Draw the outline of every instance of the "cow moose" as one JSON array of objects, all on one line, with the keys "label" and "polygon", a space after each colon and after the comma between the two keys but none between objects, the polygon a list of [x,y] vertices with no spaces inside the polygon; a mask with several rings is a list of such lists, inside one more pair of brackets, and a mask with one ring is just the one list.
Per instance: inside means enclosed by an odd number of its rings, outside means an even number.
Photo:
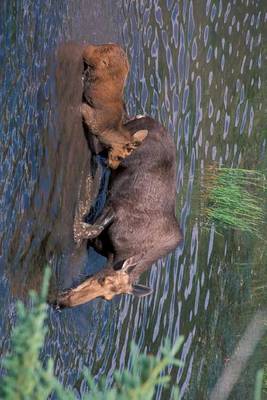
[{"label": "cow moose", "polygon": [[109,300],[116,294],[127,293],[139,296],[144,296],[151,293],[151,289],[136,283],[140,275],[159,259],[175,249],[182,238],[181,232],[175,214],[176,192],[176,153],[173,138],[160,123],[149,117],[145,117],[132,119],[123,125],[133,138],[135,133],[144,130],[148,132],[141,145],[134,150],[130,155],[120,161],[120,165],[111,174],[106,204],[101,215],[92,226],[83,222],[81,231],[75,233],[79,241],[89,240],[90,245],[107,258],[107,263],[104,269],[86,280],[75,288],[59,293],[57,303],[59,307],[73,307],[99,297]]}]

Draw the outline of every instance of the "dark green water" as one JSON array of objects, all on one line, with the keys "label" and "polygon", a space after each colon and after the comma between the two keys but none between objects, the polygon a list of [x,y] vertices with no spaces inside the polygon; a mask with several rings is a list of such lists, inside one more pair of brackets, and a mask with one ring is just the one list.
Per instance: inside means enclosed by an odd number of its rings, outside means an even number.
[{"label": "dark green water", "polygon": [[[214,227],[207,230],[200,222],[200,196],[199,185],[212,161],[228,166],[263,169],[267,167],[266,143],[267,139],[267,71],[266,67],[267,45],[267,4],[263,1],[172,1],[49,1],[3,0],[0,6],[0,80],[0,129],[0,300],[1,320],[0,351],[3,356],[9,347],[10,330],[15,320],[14,300],[24,295],[29,286],[38,286],[45,258],[49,259],[59,280],[68,281],[84,268],[96,268],[102,261],[93,254],[73,256],[73,245],[70,238],[73,200],[77,190],[77,176],[81,163],[79,135],[83,132],[74,110],[79,101],[80,82],[78,78],[76,95],[57,98],[55,66],[59,56],[57,49],[67,41],[99,43],[117,41],[126,49],[131,65],[126,94],[126,102],[130,114],[147,113],[160,120],[174,137],[177,147],[177,213],[184,235],[184,242],[175,252],[152,267],[142,280],[154,288],[154,294],[140,301],[128,296],[119,297],[108,303],[99,299],[76,309],[57,313],[50,309],[48,323],[49,329],[43,357],[53,356],[57,375],[81,394],[86,388],[79,374],[86,365],[97,378],[105,374],[111,382],[114,369],[127,367],[130,342],[134,339],[142,351],[157,353],[166,336],[173,341],[181,334],[186,338],[180,356],[184,362],[184,367],[169,369],[173,382],[178,382],[183,399],[206,399],[255,311],[267,305],[266,275],[267,256],[266,243],[236,231],[226,230],[217,236]],[[256,370],[266,362],[266,337],[258,346],[256,352],[231,395],[231,399],[252,399]],[[170,399],[170,391],[158,389],[155,399]],[[71,156],[69,149],[77,146]],[[63,115],[69,123],[62,123]]]}]

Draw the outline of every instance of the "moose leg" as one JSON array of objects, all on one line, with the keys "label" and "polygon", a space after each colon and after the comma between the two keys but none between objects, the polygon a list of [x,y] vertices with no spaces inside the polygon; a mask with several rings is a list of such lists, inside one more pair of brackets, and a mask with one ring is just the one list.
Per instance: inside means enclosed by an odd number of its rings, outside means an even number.
[{"label": "moose leg", "polygon": [[[102,111],[98,110],[97,111],[92,107],[86,103],[82,103],[81,108],[81,112],[83,119],[85,123],[89,128],[91,133],[98,137],[99,141],[104,145],[109,148],[126,146],[130,142],[131,138],[129,132],[125,129],[106,129],[106,127],[114,117],[109,110]],[[120,121],[117,121],[118,126]]]},{"label": "moose leg", "polygon": [[[91,205],[94,199],[97,194],[94,189],[95,184],[97,184],[96,179],[100,180],[101,176],[101,170],[98,169],[94,180],[91,175],[88,175],[85,180],[84,187],[80,189],[80,197],[78,206],[77,206],[75,214],[73,231],[74,235],[74,240],[77,244],[79,246],[84,239],[92,239],[98,236],[113,220],[113,216],[110,210],[106,210],[98,219],[96,223],[93,225],[84,222],[85,217],[89,213]],[[81,196],[81,191],[83,188],[83,193]]]},{"label": "moose leg", "polygon": [[104,229],[110,225],[114,220],[115,215],[111,208],[108,207],[104,209],[102,213],[97,219],[95,223],[95,225],[104,226]]},{"label": "moose leg", "polygon": [[94,109],[94,108],[89,105],[85,103],[82,103],[81,108],[81,113],[85,123],[89,128],[91,132],[92,133],[96,135],[98,134],[98,128],[97,114]]},{"label": "moose leg", "polygon": [[82,221],[76,221],[76,223],[74,226],[74,239],[77,244],[80,244],[82,240],[89,240],[94,239],[101,234],[103,230],[104,230],[112,223],[114,219],[114,215],[111,210],[108,210],[108,211],[99,217],[95,224],[89,224]]},{"label": "moose leg", "polygon": [[74,231],[76,244],[77,242],[78,244],[82,241],[80,240],[89,239],[93,239],[97,237],[105,228],[105,226],[99,225],[92,225],[84,222],[80,222],[80,223],[76,225],[76,229]]}]

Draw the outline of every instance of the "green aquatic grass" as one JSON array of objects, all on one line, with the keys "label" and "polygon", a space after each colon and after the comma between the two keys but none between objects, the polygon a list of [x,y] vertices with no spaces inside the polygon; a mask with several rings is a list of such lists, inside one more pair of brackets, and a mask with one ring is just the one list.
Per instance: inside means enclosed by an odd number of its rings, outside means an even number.
[{"label": "green aquatic grass", "polygon": [[263,205],[266,192],[266,176],[262,173],[254,170],[227,168],[223,167],[211,166],[207,171],[203,182],[202,195],[202,202],[204,203],[203,214],[207,224],[215,223],[218,226],[226,226],[259,236],[261,228],[264,222],[265,216]]}]

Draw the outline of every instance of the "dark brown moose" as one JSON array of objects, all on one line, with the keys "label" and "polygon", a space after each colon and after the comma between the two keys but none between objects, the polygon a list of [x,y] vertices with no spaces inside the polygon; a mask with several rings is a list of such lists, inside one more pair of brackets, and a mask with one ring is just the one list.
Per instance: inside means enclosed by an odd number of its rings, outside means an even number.
[{"label": "dark brown moose", "polygon": [[83,118],[91,133],[97,136],[100,142],[109,149],[108,160],[108,166],[113,169],[117,168],[121,160],[129,155],[143,141],[147,134],[147,130],[140,130],[131,135],[126,127],[123,125],[125,113],[125,107],[123,99],[123,92],[129,69],[129,65],[126,54],[121,47],[116,44],[106,44],[104,45],[89,45],[84,48],[83,57],[85,69],[83,78],[84,80],[84,97],[85,101],[81,107]]},{"label": "dark brown moose", "polygon": [[89,239],[91,244],[98,252],[107,257],[107,264],[103,271],[86,280],[75,288],[59,294],[57,301],[58,305],[64,307],[72,307],[89,301],[97,297],[102,297],[110,301],[115,294],[127,293],[142,296],[151,293],[151,289],[135,283],[141,274],[146,270],[156,261],[176,248],[182,237],[175,215],[176,181],[176,157],[174,141],[170,134],[157,122],[149,117],[143,117],[126,123],[125,127],[132,137],[139,131],[148,130],[147,135],[140,146],[135,149],[128,157],[123,160],[116,170],[112,171],[107,201],[102,214],[93,226],[83,223],[83,228],[80,233],[80,240]]}]

